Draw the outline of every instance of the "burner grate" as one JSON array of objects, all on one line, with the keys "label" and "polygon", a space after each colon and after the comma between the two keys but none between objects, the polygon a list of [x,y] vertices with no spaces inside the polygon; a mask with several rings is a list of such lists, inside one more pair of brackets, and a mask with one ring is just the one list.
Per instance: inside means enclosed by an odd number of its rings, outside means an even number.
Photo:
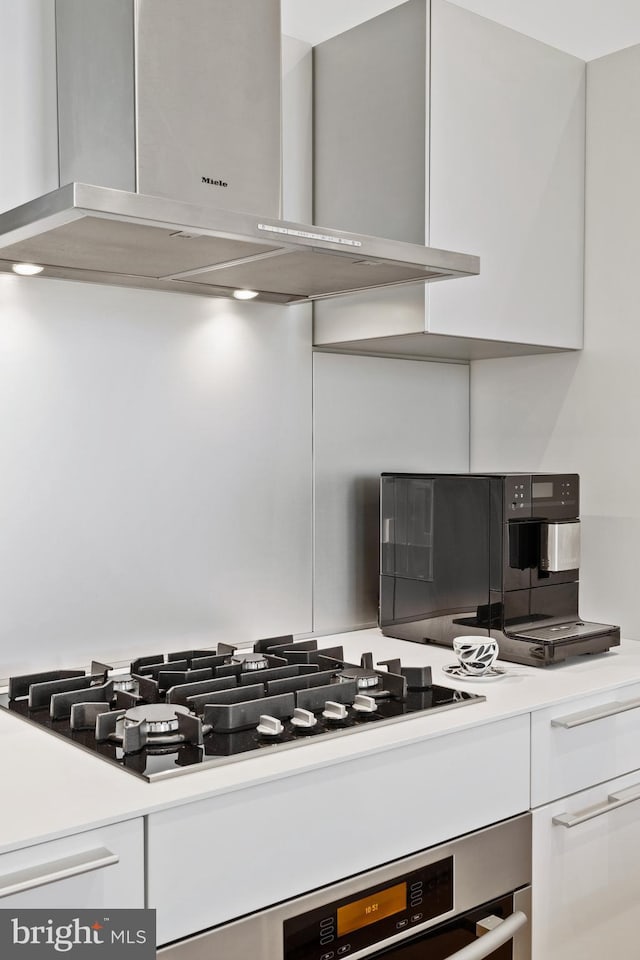
[{"label": "burner grate", "polygon": [[239,654],[231,645],[221,644],[214,650],[188,650],[136,658],[131,664],[131,673],[118,673],[104,663],[93,662],[90,674],[75,670],[47,672],[12,678],[1,706],[128,771],[153,780],[257,755],[264,751],[286,749],[312,743],[319,738],[348,735],[380,723],[393,723],[423,714],[477,702],[485,698],[432,684],[430,667],[405,667],[396,659],[374,663],[372,654],[364,654],[359,665],[346,662],[342,646],[320,648],[316,640],[295,642],[290,635],[257,641],[251,654]]}]

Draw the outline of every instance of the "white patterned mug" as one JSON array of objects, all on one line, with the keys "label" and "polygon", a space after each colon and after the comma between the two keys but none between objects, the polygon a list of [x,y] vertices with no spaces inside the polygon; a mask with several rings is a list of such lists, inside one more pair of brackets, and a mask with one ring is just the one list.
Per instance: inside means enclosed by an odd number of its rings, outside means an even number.
[{"label": "white patterned mug", "polygon": [[454,638],[453,643],[453,648],[462,669],[472,675],[479,676],[488,672],[493,665],[498,655],[498,641],[490,637],[463,636]]}]

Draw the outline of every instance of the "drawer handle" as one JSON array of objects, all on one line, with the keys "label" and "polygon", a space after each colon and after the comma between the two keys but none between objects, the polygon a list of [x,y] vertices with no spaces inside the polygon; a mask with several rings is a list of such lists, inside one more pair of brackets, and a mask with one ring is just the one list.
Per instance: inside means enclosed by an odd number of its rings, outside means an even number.
[{"label": "drawer handle", "polygon": [[559,814],[551,819],[553,823],[567,828],[571,828],[610,812],[636,800],[640,800],[640,783],[609,795],[606,802],[597,807],[591,808],[573,815],[566,813]]},{"label": "drawer handle", "polygon": [[481,936],[477,940],[449,956],[448,960],[483,960],[488,957],[501,946],[513,938],[518,931],[528,923],[527,915],[521,911],[516,911],[498,924],[489,932]]},{"label": "drawer handle", "polygon": [[551,720],[551,726],[560,727],[567,729],[571,729],[591,722],[620,714],[630,710],[640,708],[640,698],[630,700],[610,702],[573,714]]},{"label": "drawer handle", "polygon": [[57,860],[13,872],[0,877],[0,898],[33,889],[56,881],[65,879],[118,863],[120,858],[107,849],[102,847]]}]

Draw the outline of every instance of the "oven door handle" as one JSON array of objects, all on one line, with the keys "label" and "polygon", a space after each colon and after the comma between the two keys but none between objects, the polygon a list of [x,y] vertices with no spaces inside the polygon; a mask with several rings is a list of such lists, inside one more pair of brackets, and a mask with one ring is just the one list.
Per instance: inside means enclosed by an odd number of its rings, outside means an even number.
[{"label": "oven door handle", "polygon": [[[501,946],[513,938],[519,930],[523,928],[528,922],[528,916],[523,911],[516,911],[505,919],[498,922],[495,927],[472,943],[451,955],[447,960],[484,960]],[[499,918],[487,918],[495,921]]]}]

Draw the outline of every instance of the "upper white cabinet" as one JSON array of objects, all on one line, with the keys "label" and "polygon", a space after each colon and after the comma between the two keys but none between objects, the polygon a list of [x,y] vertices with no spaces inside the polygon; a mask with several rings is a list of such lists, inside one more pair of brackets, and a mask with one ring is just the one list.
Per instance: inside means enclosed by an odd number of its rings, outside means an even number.
[{"label": "upper white cabinet", "polygon": [[413,0],[314,48],[315,172],[314,221],[481,256],[480,277],[354,295],[315,305],[314,342],[319,347],[385,354],[477,358],[581,348],[582,342],[584,216],[585,62],[442,0]]}]

